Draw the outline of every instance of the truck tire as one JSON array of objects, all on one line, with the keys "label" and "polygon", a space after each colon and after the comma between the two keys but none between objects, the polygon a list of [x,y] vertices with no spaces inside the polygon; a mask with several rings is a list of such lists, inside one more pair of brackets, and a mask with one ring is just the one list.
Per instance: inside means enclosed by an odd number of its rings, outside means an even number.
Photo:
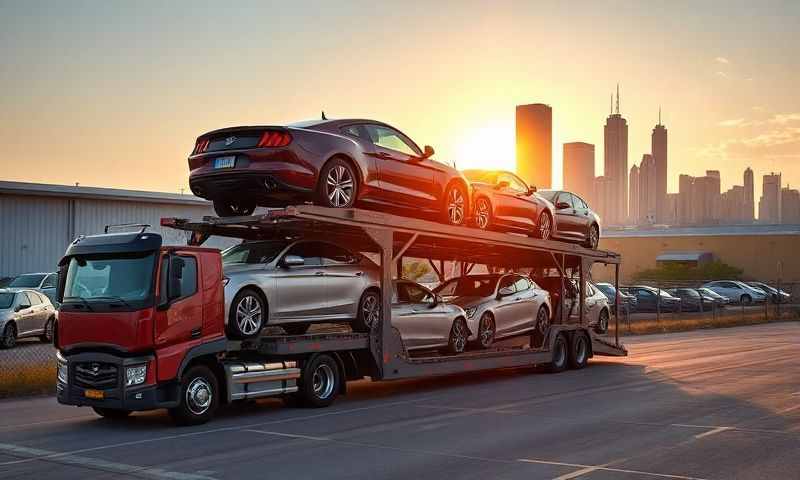
[{"label": "truck tire", "polygon": [[219,401],[218,381],[213,372],[204,365],[197,365],[188,369],[182,377],[179,395],[179,405],[169,410],[169,414],[177,424],[183,426],[204,424],[212,418]]},{"label": "truck tire", "polygon": [[568,349],[567,342],[563,334],[558,334],[554,340],[552,351],[552,361],[547,366],[547,371],[551,373],[558,373],[564,371],[568,365]]},{"label": "truck tire", "polygon": [[341,389],[343,378],[336,361],[329,354],[320,354],[313,357],[304,365],[298,385],[299,389],[296,398],[302,406],[313,408],[327,407],[333,403]]},{"label": "truck tire", "polygon": [[582,369],[587,365],[590,351],[589,337],[585,333],[578,331],[573,335],[570,343],[569,358],[569,366],[573,369]]},{"label": "truck tire", "polygon": [[231,337],[235,339],[244,339],[256,337],[265,325],[267,316],[267,306],[261,295],[252,288],[243,288],[234,297],[231,303],[227,328]]},{"label": "truck tire", "polygon": [[96,414],[104,418],[113,420],[125,418],[129,416],[133,412],[129,410],[116,409],[100,407],[92,407],[92,408]]}]

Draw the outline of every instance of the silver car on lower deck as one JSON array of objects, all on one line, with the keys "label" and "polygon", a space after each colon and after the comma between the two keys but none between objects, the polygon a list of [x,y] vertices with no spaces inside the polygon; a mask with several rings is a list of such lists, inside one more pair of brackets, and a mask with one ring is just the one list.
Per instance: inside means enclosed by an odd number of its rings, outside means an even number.
[{"label": "silver car on lower deck", "polygon": [[541,342],[550,324],[551,307],[549,293],[541,288],[529,278],[518,274],[508,273],[503,274],[469,275],[452,279],[437,287],[434,292],[442,296],[445,301],[454,303],[465,309],[470,333],[469,340],[481,348],[489,348],[495,340],[534,331],[535,343]]},{"label": "silver car on lower deck", "polygon": [[394,285],[394,290],[392,298],[392,325],[398,330],[407,350],[428,349],[447,347],[448,353],[456,354],[464,351],[470,334],[466,321],[466,313],[462,308],[454,304],[445,303],[441,297],[419,284],[405,280],[395,280]]},{"label": "silver car on lower deck", "polygon": [[270,240],[245,242],[224,251],[222,255],[225,280],[225,297],[226,319],[229,333],[236,338],[254,338],[264,326],[281,326],[288,334],[304,334],[311,323],[349,322],[355,331],[366,331],[380,304],[379,267],[365,256],[323,241],[305,239],[300,240]]}]

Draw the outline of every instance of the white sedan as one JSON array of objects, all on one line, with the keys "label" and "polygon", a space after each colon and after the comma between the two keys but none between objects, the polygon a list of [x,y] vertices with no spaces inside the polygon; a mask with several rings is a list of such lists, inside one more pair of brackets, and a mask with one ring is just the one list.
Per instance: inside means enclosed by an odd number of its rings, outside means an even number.
[{"label": "white sedan", "polygon": [[731,280],[729,281],[713,281],[705,284],[701,287],[707,288],[718,294],[728,298],[733,303],[738,303],[744,305],[763,302],[767,299],[767,294],[762,290],[751,286],[743,282]]}]

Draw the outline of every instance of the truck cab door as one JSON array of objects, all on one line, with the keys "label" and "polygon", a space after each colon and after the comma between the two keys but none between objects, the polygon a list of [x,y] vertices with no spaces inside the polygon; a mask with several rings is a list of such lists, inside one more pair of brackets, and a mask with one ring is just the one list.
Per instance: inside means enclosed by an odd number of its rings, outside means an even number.
[{"label": "truck cab door", "polygon": [[161,348],[201,338],[203,322],[203,296],[201,291],[198,287],[199,283],[201,265],[195,253],[177,251],[172,253],[163,255],[160,262],[159,277],[158,303],[154,335],[157,348]]}]

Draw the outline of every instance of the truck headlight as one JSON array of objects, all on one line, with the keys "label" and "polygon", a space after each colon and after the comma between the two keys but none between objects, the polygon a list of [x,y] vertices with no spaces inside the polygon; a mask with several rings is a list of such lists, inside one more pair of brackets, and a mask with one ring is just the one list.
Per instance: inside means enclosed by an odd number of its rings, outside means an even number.
[{"label": "truck headlight", "polygon": [[58,382],[66,385],[68,382],[68,365],[59,361],[57,364],[57,378]]},{"label": "truck headlight", "polygon": [[141,384],[145,382],[147,370],[147,364],[143,364],[141,365],[132,366],[126,368],[126,386],[133,386]]},{"label": "truck headlight", "polygon": [[465,314],[466,312],[467,317],[471,319],[475,314],[477,310],[477,306],[473,306],[475,307],[470,307],[465,309]]}]

